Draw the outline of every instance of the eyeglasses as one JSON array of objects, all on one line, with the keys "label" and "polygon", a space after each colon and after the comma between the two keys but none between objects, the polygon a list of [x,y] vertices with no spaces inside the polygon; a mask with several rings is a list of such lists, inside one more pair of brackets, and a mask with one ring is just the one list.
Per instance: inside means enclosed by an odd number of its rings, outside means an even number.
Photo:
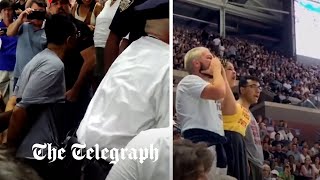
[{"label": "eyeglasses", "polygon": [[256,89],[262,90],[262,87],[255,84],[251,84],[251,85],[244,86],[244,87],[248,87]]}]

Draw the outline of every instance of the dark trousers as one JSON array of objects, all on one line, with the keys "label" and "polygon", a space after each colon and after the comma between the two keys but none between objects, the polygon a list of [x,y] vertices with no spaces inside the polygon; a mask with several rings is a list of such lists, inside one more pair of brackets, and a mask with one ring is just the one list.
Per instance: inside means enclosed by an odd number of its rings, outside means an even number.
[{"label": "dark trousers", "polygon": [[193,129],[189,129],[184,131],[183,133],[183,137],[186,139],[190,140],[194,143],[204,142],[208,144],[208,147],[215,145],[217,158],[217,167],[220,168],[226,168],[227,166],[227,161],[226,154],[225,150],[223,146],[227,141],[226,137],[220,135],[214,132],[202,129],[195,128]]},{"label": "dark trousers", "polygon": [[246,150],[244,142],[243,137],[242,135],[236,132],[230,131],[225,131],[225,135],[228,140],[228,141],[225,145],[224,143],[224,148],[226,152],[227,158],[228,167],[227,170],[227,175],[234,177],[240,180],[249,180],[248,162],[247,157]]},{"label": "dark trousers", "polygon": [[252,180],[256,180],[263,179],[262,172],[262,168],[261,168],[258,166],[249,161],[250,171],[250,175],[249,179]]}]

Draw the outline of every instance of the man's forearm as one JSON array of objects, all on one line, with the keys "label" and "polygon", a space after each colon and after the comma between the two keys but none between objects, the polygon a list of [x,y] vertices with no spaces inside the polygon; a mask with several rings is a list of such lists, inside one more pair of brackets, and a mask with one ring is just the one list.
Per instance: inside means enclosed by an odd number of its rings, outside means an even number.
[{"label": "man's forearm", "polygon": [[93,72],[93,70],[95,67],[96,60],[95,49],[93,46],[90,47],[84,50],[81,54],[84,60],[84,62],[81,68],[80,72],[76,81],[74,85],[73,84],[73,89],[79,91],[88,77],[91,72]]},{"label": "man's forearm", "polygon": [[8,130],[8,134],[7,138],[8,144],[13,145],[18,145],[23,138],[23,133],[27,125],[27,113],[25,109],[25,108],[20,107],[16,106],[15,107],[13,110],[9,124]]},{"label": "man's forearm", "polygon": [[105,68],[104,66],[105,72],[106,74],[112,64],[118,56],[119,54],[119,46],[121,39],[115,34],[111,31],[109,36],[107,40],[104,52],[104,62]]},{"label": "man's forearm", "polygon": [[16,21],[9,25],[8,29],[7,30],[7,36],[14,36],[18,34],[19,27],[23,24],[23,22],[18,20],[16,20]]},{"label": "man's forearm", "polygon": [[221,67],[215,67],[213,70],[213,77],[210,83],[215,86],[220,88],[223,89],[224,93],[226,90],[225,82],[222,75],[221,74]]}]

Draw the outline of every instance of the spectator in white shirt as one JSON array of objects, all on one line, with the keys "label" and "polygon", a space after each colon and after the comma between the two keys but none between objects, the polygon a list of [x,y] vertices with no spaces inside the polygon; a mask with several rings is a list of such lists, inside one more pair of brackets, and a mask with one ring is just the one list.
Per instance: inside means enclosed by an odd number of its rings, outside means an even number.
[{"label": "spectator in white shirt", "polygon": [[[195,143],[202,142],[206,142],[213,154],[218,154],[214,160],[213,166],[211,170],[213,174],[218,174],[217,167],[224,170],[226,166],[225,152],[222,145],[226,142],[226,138],[224,137],[224,133],[220,99],[224,98],[226,91],[226,81],[224,80],[225,74],[221,75],[224,71],[220,61],[218,58],[214,57],[208,49],[203,47],[197,47],[188,51],[185,56],[185,68],[189,74],[182,79],[178,85],[176,92],[176,107],[177,117],[181,123],[182,134],[184,138],[191,140]],[[222,172],[220,173],[224,174],[227,172]]]},{"label": "spectator in white shirt", "polygon": [[[170,70],[169,43],[169,20],[167,16],[161,19],[147,19],[145,27],[145,32],[150,36],[144,36],[130,44],[124,52],[120,54],[108,71],[97,90],[88,107],[85,115],[77,131],[77,136],[80,143],[85,144],[87,148],[93,147],[96,143],[101,148],[106,148],[110,149],[115,148],[119,149],[123,148],[138,134],[142,131],[154,128],[163,128],[169,126],[169,95],[170,83],[169,74]],[[142,8],[151,4],[146,3],[138,6]],[[169,2],[162,1],[159,6]]]},{"label": "spectator in white shirt", "polygon": [[[153,148],[157,150],[158,158],[154,163],[154,159],[151,159],[151,152],[149,152],[148,157],[143,163],[139,162],[140,159],[133,160],[128,158],[121,160],[113,166],[106,180],[165,180],[170,179],[170,147],[172,143],[171,136],[171,128],[161,128],[157,129],[152,129],[140,132],[137,136],[130,141],[126,147],[127,150],[134,149],[150,149],[150,145],[153,145]],[[129,158],[129,151],[126,151],[125,155]]]}]

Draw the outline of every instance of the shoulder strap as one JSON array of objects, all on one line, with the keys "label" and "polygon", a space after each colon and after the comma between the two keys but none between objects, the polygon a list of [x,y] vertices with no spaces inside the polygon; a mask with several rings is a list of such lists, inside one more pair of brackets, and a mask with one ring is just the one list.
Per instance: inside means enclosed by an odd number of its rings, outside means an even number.
[{"label": "shoulder strap", "polygon": [[90,8],[90,10],[87,14],[86,18],[84,22],[85,24],[90,25],[91,17],[93,12]]},{"label": "shoulder strap", "polygon": [[95,7],[96,3],[95,4],[90,6],[89,12],[87,14],[86,18],[84,22],[85,23],[88,25],[90,25],[91,17]]}]

